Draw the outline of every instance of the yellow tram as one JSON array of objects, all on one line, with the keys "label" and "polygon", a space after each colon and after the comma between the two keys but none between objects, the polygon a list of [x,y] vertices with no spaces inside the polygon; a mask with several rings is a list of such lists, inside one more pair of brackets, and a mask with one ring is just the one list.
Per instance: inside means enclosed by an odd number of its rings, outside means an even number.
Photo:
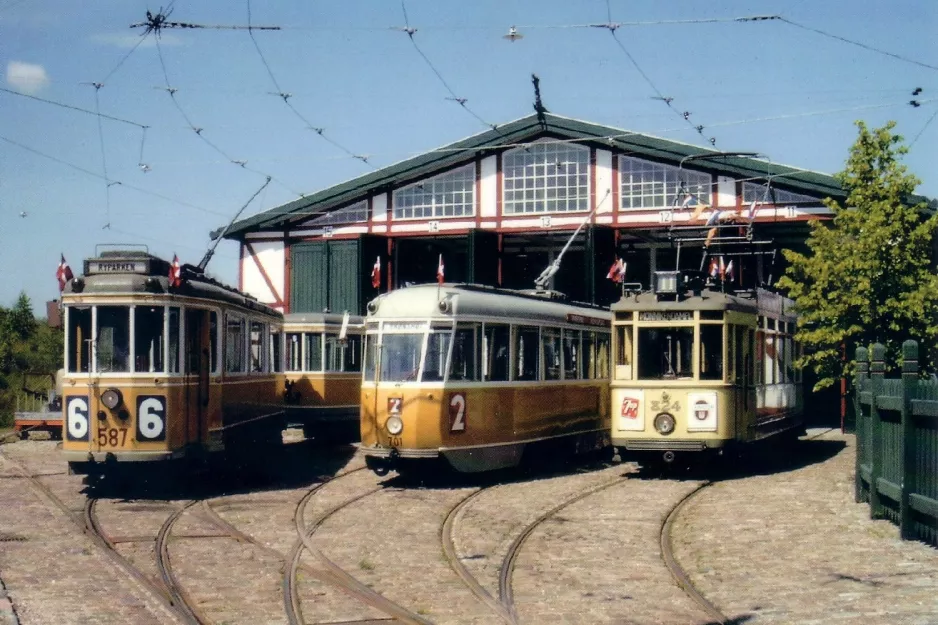
[{"label": "yellow tram", "polygon": [[572,451],[591,449],[608,444],[610,316],[608,310],[561,301],[547,291],[537,294],[470,285],[431,284],[408,287],[387,293],[367,304],[364,373],[361,388],[361,444],[368,466],[378,473],[424,466],[429,459],[443,459],[459,472],[478,472],[517,465],[528,445],[550,441],[568,445]]},{"label": "yellow tram", "polygon": [[361,379],[363,317],[325,313],[291,313],[284,316],[283,334],[285,341],[285,385],[286,419],[288,423],[301,425],[307,438],[330,442],[358,440]]},{"label": "yellow tram", "polygon": [[98,473],[115,468],[200,455],[204,452],[236,448],[253,450],[258,444],[280,442],[283,423],[280,325],[281,313],[203,275],[197,267],[178,266],[139,250],[109,250],[85,261],[83,274],[69,281],[63,293],[65,336],[65,370],[62,382],[63,451],[71,472]]},{"label": "yellow tram", "polygon": [[791,300],[761,288],[745,293],[731,294],[693,284],[678,272],[656,272],[653,291],[628,294],[612,305],[614,364],[611,381],[612,443],[623,452],[657,454],[666,462],[672,462],[679,452],[719,451],[783,434],[803,433],[803,400],[801,372],[792,366],[801,347],[793,340],[796,320]]}]

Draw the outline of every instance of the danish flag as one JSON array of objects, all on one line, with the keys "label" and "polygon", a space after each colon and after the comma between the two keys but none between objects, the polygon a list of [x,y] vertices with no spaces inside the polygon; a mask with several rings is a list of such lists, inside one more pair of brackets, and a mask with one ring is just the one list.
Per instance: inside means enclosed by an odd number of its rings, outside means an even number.
[{"label": "danish flag", "polygon": [[627,264],[619,257],[612,265],[609,270],[606,277],[616,283],[622,283],[624,280]]},{"label": "danish flag", "polygon": [[442,285],[444,282],[444,274],[445,268],[442,257],[442,254],[440,254],[438,264],[437,273],[437,277],[438,285]]},{"label": "danish flag", "polygon": [[374,265],[371,275],[371,283],[374,288],[380,288],[381,280],[381,274],[380,276],[381,269],[380,256],[378,256]]},{"label": "danish flag", "polygon": [[178,257],[174,254],[173,260],[168,274],[170,286],[177,287],[182,284],[181,273]]},{"label": "danish flag", "polygon": [[60,263],[56,272],[56,276],[59,283],[60,292],[64,290],[64,287],[67,282],[73,279],[73,273],[64,256],[64,254],[60,254]]},{"label": "danish flag", "polygon": [[709,268],[709,276],[712,278],[716,278],[719,274],[719,267],[718,262],[716,258],[711,258]]}]

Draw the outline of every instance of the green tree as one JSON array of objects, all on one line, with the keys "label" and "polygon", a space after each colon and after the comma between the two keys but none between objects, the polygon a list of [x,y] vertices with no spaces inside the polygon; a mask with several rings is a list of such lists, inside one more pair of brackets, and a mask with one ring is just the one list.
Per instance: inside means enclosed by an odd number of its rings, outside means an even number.
[{"label": "green tree", "polygon": [[[830,386],[838,378],[852,374],[854,348],[879,342],[886,346],[888,366],[895,367],[901,359],[901,343],[910,338],[932,347],[938,337],[938,282],[930,245],[938,224],[938,215],[923,202],[912,202],[912,195],[919,181],[899,160],[907,151],[901,137],[892,133],[895,121],[870,131],[863,122],[856,122],[860,133],[851,150],[844,170],[835,176],[847,194],[845,206],[829,199],[824,202],[834,214],[831,222],[811,221],[807,255],[789,250],[783,252],[790,265],[778,284],[795,300],[800,316],[797,336],[807,349],[798,365],[811,367],[819,375],[815,390]],[[846,359],[841,358],[845,347]]]},{"label": "green tree", "polygon": [[41,324],[33,317],[30,299],[23,292],[11,309],[0,307],[0,425],[10,424],[18,397],[37,393],[45,393],[54,386],[55,372],[61,367],[63,347],[63,336],[61,330],[51,328],[46,324]]}]

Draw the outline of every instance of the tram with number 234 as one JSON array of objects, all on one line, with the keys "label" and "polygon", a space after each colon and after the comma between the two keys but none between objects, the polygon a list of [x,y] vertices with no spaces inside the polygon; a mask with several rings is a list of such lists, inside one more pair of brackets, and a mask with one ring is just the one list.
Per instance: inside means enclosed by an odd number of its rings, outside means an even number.
[{"label": "tram with number 234", "polygon": [[611,440],[624,456],[656,458],[670,464],[680,454],[720,453],[777,436],[795,436],[804,432],[802,377],[792,364],[800,354],[800,346],[794,339],[796,319],[792,301],[762,288],[730,294],[709,287],[678,272],[656,272],[652,292],[626,294],[612,306],[614,364],[611,386],[612,427]]}]

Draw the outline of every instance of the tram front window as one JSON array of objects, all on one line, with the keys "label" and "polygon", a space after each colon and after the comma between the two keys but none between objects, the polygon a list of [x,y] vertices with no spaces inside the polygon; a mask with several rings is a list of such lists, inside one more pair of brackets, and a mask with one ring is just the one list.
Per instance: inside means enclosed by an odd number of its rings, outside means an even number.
[{"label": "tram front window", "polygon": [[717,325],[701,324],[700,329],[700,380],[723,380],[723,325]]},{"label": "tram front window", "polygon": [[129,324],[130,316],[128,306],[98,306],[97,311],[97,372],[127,372],[129,356]]},{"label": "tram front window", "polygon": [[90,351],[89,346],[92,339],[92,312],[91,307],[79,307],[71,306],[67,309],[68,317],[68,329],[66,349],[67,359],[67,370],[71,373],[89,373],[89,360]]},{"label": "tram front window", "polygon": [[380,382],[399,382],[416,381],[418,376],[424,333],[417,334],[383,334],[380,352]]},{"label": "tram front window", "polygon": [[137,306],[135,310],[135,335],[134,339],[135,351],[135,359],[134,372],[163,372],[163,356],[164,344],[163,340],[164,320],[164,310],[163,306],[155,307],[147,307]]},{"label": "tram front window", "polygon": [[675,328],[641,328],[638,332],[638,378],[646,380],[655,380],[685,378],[693,378],[693,365],[692,360],[694,331],[692,327],[679,327]]}]

